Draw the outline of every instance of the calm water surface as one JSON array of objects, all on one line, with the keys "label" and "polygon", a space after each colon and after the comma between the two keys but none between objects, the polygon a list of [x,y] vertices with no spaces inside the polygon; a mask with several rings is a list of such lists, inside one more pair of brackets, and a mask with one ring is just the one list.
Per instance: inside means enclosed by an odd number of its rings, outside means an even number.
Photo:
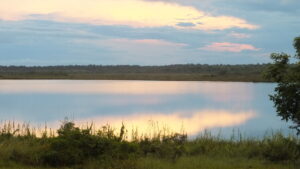
[{"label": "calm water surface", "polygon": [[67,117],[74,120],[79,124],[84,124],[88,122],[92,122],[98,126],[104,125],[108,123],[116,127],[120,127],[123,122],[128,129],[137,128],[140,133],[158,128],[170,131],[185,131],[192,135],[196,135],[207,129],[216,133],[220,131],[224,136],[232,134],[233,130],[238,130],[249,136],[260,136],[271,130],[280,130],[284,132],[291,132],[288,128],[286,123],[280,120],[276,114],[272,103],[267,96],[273,92],[275,84],[267,83],[248,83],[226,82],[174,82],[152,81],[102,81],[46,80],[0,80],[0,121],[5,121],[12,120],[20,122],[29,122],[33,124],[42,124],[46,123],[52,127],[59,126],[60,121]]}]

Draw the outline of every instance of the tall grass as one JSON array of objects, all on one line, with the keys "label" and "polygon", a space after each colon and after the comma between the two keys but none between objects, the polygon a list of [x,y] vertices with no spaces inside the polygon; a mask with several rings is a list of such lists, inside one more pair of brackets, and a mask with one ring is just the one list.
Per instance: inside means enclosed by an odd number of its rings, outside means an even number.
[{"label": "tall grass", "polygon": [[263,138],[249,138],[245,137],[241,134],[233,135],[230,139],[226,139],[219,135],[212,135],[210,132],[206,131],[194,139],[188,141],[186,133],[174,133],[170,132],[166,129],[157,129],[151,135],[143,134],[139,134],[137,130],[132,131],[130,138],[124,124],[118,131],[107,124],[97,130],[92,124],[81,127],[76,127],[74,123],[69,121],[64,121],[58,130],[54,131],[46,126],[37,128],[31,127],[28,123],[18,124],[15,122],[7,121],[0,124],[0,168],[49,168],[53,167],[74,168],[142,168],[140,169],[177,168],[251,168],[299,168],[300,164],[300,140],[295,135],[285,136],[281,133],[274,133],[267,135]]}]

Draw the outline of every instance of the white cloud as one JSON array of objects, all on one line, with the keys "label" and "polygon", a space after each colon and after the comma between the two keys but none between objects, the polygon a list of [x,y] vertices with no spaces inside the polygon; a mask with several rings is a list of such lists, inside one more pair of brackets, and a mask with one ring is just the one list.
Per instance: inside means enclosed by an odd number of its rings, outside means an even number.
[{"label": "white cloud", "polygon": [[[228,16],[214,16],[190,6],[186,6],[175,3],[157,1],[153,2],[138,0],[68,0],[63,1],[59,0],[0,0],[0,19],[9,20],[42,19],[52,20],[66,22],[83,23],[101,25],[125,25],[135,27],[163,27],[168,26],[183,29],[216,30],[222,30],[232,28],[255,29],[259,26],[248,23],[246,20],[236,17]],[[177,24],[183,22],[190,23],[194,26],[185,27]]]}]

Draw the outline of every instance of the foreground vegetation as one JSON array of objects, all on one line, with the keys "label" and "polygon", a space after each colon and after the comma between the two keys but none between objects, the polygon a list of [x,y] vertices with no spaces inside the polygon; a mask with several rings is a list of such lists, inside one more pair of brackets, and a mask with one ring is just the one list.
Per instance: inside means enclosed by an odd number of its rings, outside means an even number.
[{"label": "foreground vegetation", "polygon": [[159,80],[194,81],[233,81],[256,82],[264,82],[268,81],[262,75],[265,70],[268,66],[268,64],[244,65],[211,65],[189,64],[183,65],[153,66],[131,66],[127,65],[111,66],[92,65],[84,66],[79,66],[75,65],[71,66],[47,66],[43,67],[39,66],[30,67],[20,66],[0,66],[0,79],[87,79],[110,80]]},{"label": "foreground vegetation", "polygon": [[175,133],[166,135],[159,132],[152,137],[140,136],[133,134],[129,140],[124,125],[118,133],[108,126],[105,126],[98,130],[92,128],[92,126],[84,128],[78,128],[71,122],[65,121],[56,132],[50,131],[46,128],[39,133],[41,137],[37,137],[37,131],[26,125],[17,125],[13,123],[7,123],[1,126],[0,141],[0,168],[11,169],[55,168],[102,169],[100,168],[123,169],[197,169],[267,169],[299,169],[300,163],[300,140],[294,136],[283,136],[281,133],[271,134],[260,139],[256,138],[244,138],[240,135],[227,139],[217,136],[212,136],[209,132],[205,132],[197,138],[189,141],[186,134]]}]

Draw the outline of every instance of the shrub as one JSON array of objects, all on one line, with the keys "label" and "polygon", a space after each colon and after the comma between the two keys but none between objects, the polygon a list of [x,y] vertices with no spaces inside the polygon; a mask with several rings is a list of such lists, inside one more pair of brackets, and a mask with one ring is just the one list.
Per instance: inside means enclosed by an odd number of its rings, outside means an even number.
[{"label": "shrub", "polygon": [[267,159],[271,161],[294,161],[300,158],[300,146],[297,142],[297,140],[291,137],[284,137],[282,134],[278,133],[276,134],[270,138],[266,138],[263,143],[263,156]]}]

